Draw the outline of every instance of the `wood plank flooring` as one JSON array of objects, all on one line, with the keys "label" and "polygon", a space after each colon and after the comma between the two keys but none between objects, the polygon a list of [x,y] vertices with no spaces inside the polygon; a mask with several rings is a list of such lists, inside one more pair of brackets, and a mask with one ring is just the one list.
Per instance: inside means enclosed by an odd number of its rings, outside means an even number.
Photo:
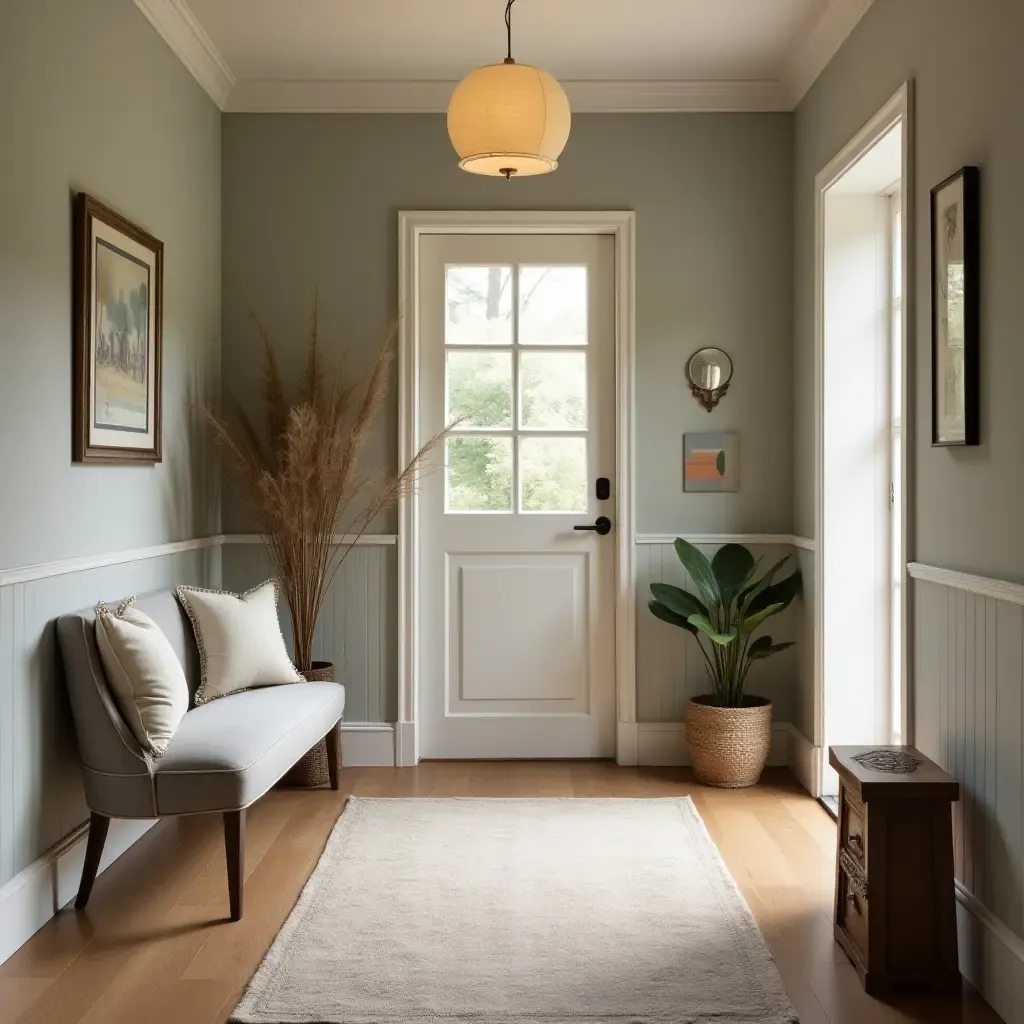
[{"label": "wood plank flooring", "polygon": [[220,1024],[225,1021],[311,872],[348,793],[367,796],[459,796],[692,797],[761,928],[803,1024],[998,1024],[999,1019],[967,985],[961,998],[905,997],[887,1005],[867,997],[830,932],[835,825],[785,770],[768,770],[761,786],[736,792],[699,787],[686,769],[628,769],[595,762],[425,763],[414,769],[344,769],[341,792],[277,790],[258,802],[249,813],[244,920],[229,923],[221,818],[210,816],[163,821],[99,878],[87,912],[63,911],[0,968],[0,1024]]}]

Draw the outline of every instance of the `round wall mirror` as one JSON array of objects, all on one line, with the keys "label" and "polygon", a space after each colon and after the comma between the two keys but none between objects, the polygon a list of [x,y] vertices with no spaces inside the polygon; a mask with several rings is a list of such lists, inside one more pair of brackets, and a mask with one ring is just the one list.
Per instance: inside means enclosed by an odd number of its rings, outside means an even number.
[{"label": "round wall mirror", "polygon": [[733,374],[733,362],[725,351],[717,348],[710,347],[698,350],[688,360],[686,370],[692,393],[709,412],[714,408],[727,390]]}]

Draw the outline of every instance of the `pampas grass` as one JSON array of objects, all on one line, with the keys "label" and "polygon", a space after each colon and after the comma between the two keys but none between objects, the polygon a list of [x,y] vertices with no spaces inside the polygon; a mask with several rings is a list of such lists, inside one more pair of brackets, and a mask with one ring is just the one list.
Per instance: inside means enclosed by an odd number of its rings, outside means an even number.
[{"label": "pampas grass", "polygon": [[[314,295],[306,365],[295,399],[289,399],[275,350],[263,327],[253,317],[263,342],[262,403],[265,422],[263,432],[232,395],[227,395],[228,414],[223,417],[207,407],[203,413],[214,434],[224,466],[250,512],[257,521],[291,611],[293,627],[293,659],[300,672],[312,668],[314,631],[329,585],[355,544],[377,515],[414,486],[426,456],[444,435],[431,438],[408,464],[395,475],[363,470],[361,460],[388,391],[397,330],[396,322],[363,379],[352,383],[341,369],[329,378],[321,356],[318,297]],[[336,535],[351,539],[335,544]]]}]

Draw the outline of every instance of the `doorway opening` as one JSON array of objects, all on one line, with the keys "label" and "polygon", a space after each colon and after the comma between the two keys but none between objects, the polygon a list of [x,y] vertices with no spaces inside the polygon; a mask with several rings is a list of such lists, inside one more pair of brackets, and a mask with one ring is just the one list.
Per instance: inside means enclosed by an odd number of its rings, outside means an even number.
[{"label": "doorway opening", "polygon": [[826,803],[838,793],[838,777],[827,764],[830,745],[898,744],[911,742],[907,713],[907,611],[905,568],[907,562],[906,369],[907,310],[903,301],[908,278],[904,193],[908,180],[909,89],[903,89],[818,178],[818,329],[816,654],[821,796]]}]

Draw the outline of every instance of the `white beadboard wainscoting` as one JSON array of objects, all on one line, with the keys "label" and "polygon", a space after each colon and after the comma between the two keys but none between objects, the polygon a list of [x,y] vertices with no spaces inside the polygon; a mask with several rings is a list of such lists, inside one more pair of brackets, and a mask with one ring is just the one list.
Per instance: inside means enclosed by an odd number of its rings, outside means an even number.
[{"label": "white beadboard wainscoting", "polygon": [[[349,552],[332,582],[317,626],[314,658],[335,662],[338,680],[346,686],[345,723],[394,723],[397,710],[397,540],[393,535],[363,535]],[[275,574],[271,561],[258,535],[226,535],[223,551],[223,581],[225,588],[241,593]],[[291,648],[291,623],[284,601],[280,609],[284,637]],[[388,763],[394,764],[393,740]],[[348,735],[343,745],[350,746]]]},{"label": "white beadboard wainscoting", "polygon": [[961,970],[1005,1021],[1024,1021],[1024,585],[979,577],[914,563],[907,568],[913,581],[914,649],[913,721],[916,746],[960,780],[962,800],[954,806],[954,849]]},{"label": "white beadboard wainscoting", "polygon": [[[84,852],[84,825],[89,815],[81,785],[74,734],[53,623],[58,616],[108,600],[185,583],[213,587],[221,585],[219,538],[204,538],[130,551],[0,571],[0,962],[6,959],[74,895]],[[151,822],[121,822],[111,826],[103,865],[113,860],[149,827]]]},{"label": "white beadboard wainscoting", "polygon": [[[243,591],[273,574],[259,536],[233,534],[0,571],[0,963],[74,895],[81,863],[87,813],[80,783],[74,739],[52,624],[58,615],[106,600],[185,583]],[[397,711],[397,539],[390,534],[361,537],[334,580],[318,630],[316,656],[335,661],[347,690],[346,721],[343,728],[344,765],[395,765],[395,719]],[[655,580],[687,584],[671,545],[675,536],[637,537],[637,679],[639,722],[627,725],[641,764],[686,764],[689,760],[682,720],[686,697],[706,690],[701,662],[686,633],[655,620],[647,608],[648,584]],[[754,667],[750,689],[772,698],[776,706],[772,764],[790,764],[798,772],[807,741],[792,724],[798,683],[799,651],[810,643],[801,632],[805,614],[800,601],[771,624],[774,638],[799,640],[797,648]],[[811,542],[782,535],[717,535],[690,538],[709,554],[729,541],[745,543],[766,559],[811,551]],[[113,860],[152,824],[147,822],[113,823],[103,864]],[[286,638],[290,631],[286,608],[281,613]]]}]

